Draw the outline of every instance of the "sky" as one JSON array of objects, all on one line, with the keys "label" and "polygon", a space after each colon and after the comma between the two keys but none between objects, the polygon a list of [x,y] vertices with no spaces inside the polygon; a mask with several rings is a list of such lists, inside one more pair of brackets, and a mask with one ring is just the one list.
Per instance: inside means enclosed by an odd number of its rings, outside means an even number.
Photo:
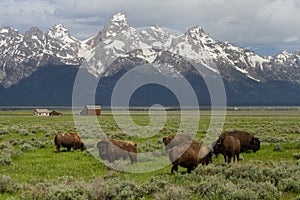
[{"label": "sky", "polygon": [[237,46],[248,48],[263,56],[268,55],[274,55],[283,51],[293,52],[300,51],[300,0],[184,0],[77,0],[0,0],[0,27],[9,26],[15,28],[23,34],[33,26],[35,26],[46,32],[55,24],[62,24],[67,27],[72,35],[77,38],[83,40],[96,35],[111,18],[114,15],[120,12],[125,13],[127,17],[129,25],[135,28],[141,28],[156,25],[163,28],[172,29],[183,33],[193,26],[200,25],[213,39],[221,41],[227,41]]}]

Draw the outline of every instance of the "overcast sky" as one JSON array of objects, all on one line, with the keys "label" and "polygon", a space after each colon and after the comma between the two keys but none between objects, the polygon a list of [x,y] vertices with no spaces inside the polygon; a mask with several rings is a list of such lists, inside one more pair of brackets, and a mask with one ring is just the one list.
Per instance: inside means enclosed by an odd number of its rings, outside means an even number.
[{"label": "overcast sky", "polygon": [[84,39],[96,35],[110,19],[113,15],[119,12],[125,13],[130,26],[138,28],[154,25],[175,30],[183,33],[194,25],[201,25],[206,33],[210,34],[214,39],[222,41],[228,41],[238,46],[250,48],[262,55],[273,54],[286,50],[290,52],[300,51],[300,0],[184,0],[77,0],[0,0],[0,27],[9,26],[18,29],[22,34],[31,27],[36,26],[45,32],[49,30],[51,26],[60,23],[67,27],[72,35],[79,39]]}]

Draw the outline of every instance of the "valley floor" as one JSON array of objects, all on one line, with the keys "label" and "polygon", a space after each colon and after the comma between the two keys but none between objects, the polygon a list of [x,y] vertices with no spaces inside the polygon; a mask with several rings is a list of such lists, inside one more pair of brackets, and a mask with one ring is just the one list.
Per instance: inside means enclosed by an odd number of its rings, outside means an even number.
[{"label": "valley floor", "polygon": [[[33,116],[32,110],[0,111],[0,199],[168,199],[300,199],[300,110],[296,109],[230,109],[226,111],[226,116],[222,117],[222,113],[217,116],[212,117],[210,111],[204,110],[199,113],[195,111],[182,112],[178,111],[153,111],[149,113],[145,111],[132,111],[129,116],[123,111],[114,114],[110,111],[104,111],[100,117],[82,117],[75,113],[73,117],[71,110],[65,109],[57,110],[64,114],[59,117],[39,117]],[[225,164],[222,157],[213,157],[213,163],[207,166],[199,166],[190,174],[186,173],[186,169],[180,168],[178,173],[170,174],[171,166],[161,141],[163,137],[177,132],[183,132],[187,133],[195,131],[195,139],[199,141],[212,142],[218,134],[218,129],[222,131],[237,130],[249,131],[261,140],[261,149],[255,153],[251,152],[240,154],[244,158],[239,163]],[[100,160],[95,143],[104,136],[117,139],[131,140],[138,144],[138,160],[136,164],[130,165],[129,160],[122,160],[111,164]],[[62,153],[56,153],[53,140],[55,135],[63,132],[78,132],[87,147],[86,151],[67,151],[62,148]]]}]

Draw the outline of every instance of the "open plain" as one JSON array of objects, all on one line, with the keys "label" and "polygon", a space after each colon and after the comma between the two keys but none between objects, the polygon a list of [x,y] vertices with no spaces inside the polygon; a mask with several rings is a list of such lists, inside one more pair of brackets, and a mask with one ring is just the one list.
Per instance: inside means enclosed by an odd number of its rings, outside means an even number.
[{"label": "open plain", "polygon": [[[245,108],[227,110],[223,131],[238,130],[243,130],[251,133],[261,141],[261,146],[259,151],[255,153],[251,152],[241,154],[242,160],[238,163],[225,164],[222,156],[213,157],[213,163],[207,166],[200,165],[189,175],[184,168],[179,168],[179,173],[170,174],[171,163],[169,161],[161,139],[167,135],[176,133],[179,129],[182,119],[179,111],[165,111],[165,121],[162,127],[152,128],[149,132],[143,131],[140,136],[133,130],[131,135],[128,131],[131,127],[126,127],[126,131],[116,123],[115,118],[126,120],[130,118],[140,127],[147,127],[151,123],[155,123],[146,111],[137,111],[131,112],[130,116],[126,116],[121,112],[113,115],[110,111],[103,111],[101,116],[97,118],[97,126],[85,126],[79,127],[81,123],[87,123],[92,118],[79,116],[66,109],[58,110],[64,114],[58,117],[34,117],[31,110],[0,111],[0,199],[300,199],[300,110],[296,108]],[[131,165],[129,160],[116,161],[114,165],[100,160],[94,144],[99,136],[104,134],[109,138],[129,140],[138,144],[138,162]],[[53,139],[55,135],[64,132],[78,132],[87,146],[87,151],[73,150],[68,152],[63,147],[61,153],[56,153]],[[206,110],[200,112],[200,117],[195,135],[195,139],[199,141],[206,140],[212,113]],[[180,132],[189,132],[189,127],[183,127]],[[79,118],[81,122],[76,122],[75,118]]]}]

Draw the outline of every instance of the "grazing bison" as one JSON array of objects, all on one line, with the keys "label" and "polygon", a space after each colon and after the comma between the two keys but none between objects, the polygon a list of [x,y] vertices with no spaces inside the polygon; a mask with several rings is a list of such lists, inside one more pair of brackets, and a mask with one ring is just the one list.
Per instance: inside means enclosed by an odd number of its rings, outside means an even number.
[{"label": "grazing bison", "polygon": [[[196,168],[199,164],[206,165],[212,162],[212,154],[210,150],[201,142],[193,141],[190,137],[186,137],[186,135],[182,136],[182,134],[178,134],[178,137],[173,135],[163,138],[163,141],[166,147],[167,153],[168,151],[169,158],[173,166],[172,166],[171,170],[171,174],[178,171],[178,166],[182,167],[187,168],[187,172],[189,173]],[[173,143],[174,138],[175,142]]]},{"label": "grazing bison", "polygon": [[61,133],[56,135],[54,139],[54,142],[56,146],[56,152],[59,153],[60,151],[60,147],[66,147],[69,152],[72,147],[74,150],[79,149],[82,151],[85,149],[84,143],[82,142],[78,134],[70,132],[71,133]]},{"label": "grazing bison", "polygon": [[229,132],[223,132],[219,137],[219,138],[221,137],[228,136],[232,136],[238,138],[240,141],[240,147],[241,145],[240,153],[245,152],[249,150],[251,150],[254,152],[258,151],[260,148],[260,140],[257,138],[256,138],[251,134],[247,132],[243,131],[233,131]]},{"label": "grazing bison", "polygon": [[99,155],[102,160],[107,160],[111,163],[122,158],[125,159],[130,158],[131,164],[136,163],[137,161],[137,144],[134,143],[130,141],[117,140],[111,139],[105,139],[97,143],[97,147],[99,150]]},{"label": "grazing bison", "polygon": [[238,138],[231,136],[225,135],[227,136],[221,137],[219,137],[213,147],[213,152],[216,154],[222,154],[224,157],[225,162],[230,163],[233,157],[233,159],[234,163],[235,161],[235,157],[239,160],[240,149],[241,149],[240,141]]}]

